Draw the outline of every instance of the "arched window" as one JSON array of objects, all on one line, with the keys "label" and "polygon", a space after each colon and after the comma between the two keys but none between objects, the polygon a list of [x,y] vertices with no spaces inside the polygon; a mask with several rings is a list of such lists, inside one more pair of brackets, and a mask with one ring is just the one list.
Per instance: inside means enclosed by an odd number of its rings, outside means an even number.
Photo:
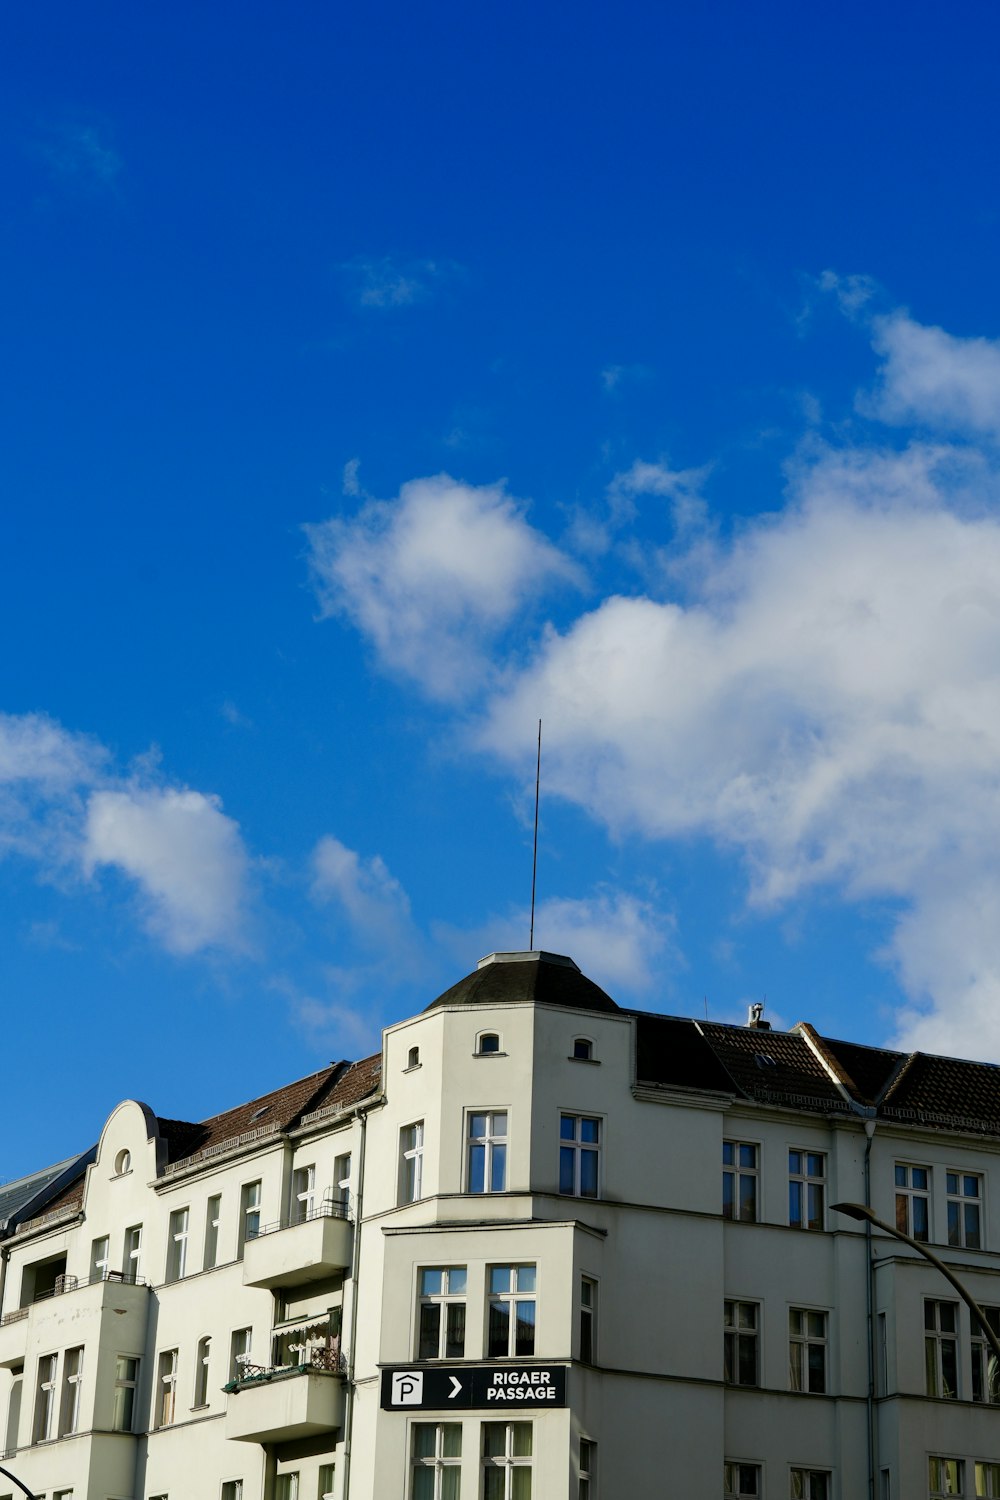
[{"label": "arched window", "polygon": [[197,1356],[195,1376],[195,1407],[208,1406],[209,1371],[211,1344],[211,1336],[205,1336],[199,1342],[197,1348]]},{"label": "arched window", "polygon": [[419,1047],[414,1046],[409,1049],[407,1067],[410,1068],[417,1068],[420,1064]]},{"label": "arched window", "polygon": [[485,1032],[478,1035],[476,1051],[478,1055],[485,1055],[496,1054],[500,1052],[500,1036],[494,1032]]},{"label": "arched window", "polygon": [[131,1170],[131,1158],[130,1153],[127,1149],[123,1149],[117,1153],[115,1160],[115,1174],[120,1175],[125,1174]]},{"label": "arched window", "polygon": [[572,1057],[577,1060],[593,1060],[593,1042],[589,1038],[581,1037],[575,1037],[573,1043]]}]

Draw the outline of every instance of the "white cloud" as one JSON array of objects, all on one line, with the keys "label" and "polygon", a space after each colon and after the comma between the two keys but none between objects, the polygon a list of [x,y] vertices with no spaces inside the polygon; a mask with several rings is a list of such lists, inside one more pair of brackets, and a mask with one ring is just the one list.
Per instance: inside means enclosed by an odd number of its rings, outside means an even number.
[{"label": "white cloud", "polygon": [[0,785],[31,784],[52,790],[63,789],[91,780],[98,774],[107,757],[106,751],[96,742],[85,736],[71,733],[46,715],[34,713],[15,715],[0,713]]},{"label": "white cloud", "polygon": [[984,338],[957,338],[939,327],[921,325],[902,310],[873,319],[873,345],[882,360],[875,392],[861,401],[861,407],[887,422],[898,424],[917,422],[950,432],[977,434],[995,439],[1000,433],[1000,342]]},{"label": "white cloud", "polygon": [[415,940],[410,914],[410,904],[406,893],[378,854],[367,860],[330,835],[321,838],[313,852],[313,870],[312,895],[317,902],[336,902],[344,911],[358,936],[369,945],[396,950],[411,946]]},{"label": "white cloud", "polygon": [[395,310],[428,301],[446,280],[455,276],[460,269],[451,262],[429,259],[402,261],[389,256],[378,258],[359,257],[345,264],[342,269],[347,273],[355,302],[363,309]]},{"label": "white cloud", "polygon": [[574,565],[525,520],[523,507],[499,485],[475,487],[442,475],[405,483],[396,502],[367,502],[353,520],[333,519],[306,527],[316,588],[324,614],[341,613],[351,619],[373,644],[384,666],[417,680],[434,698],[447,699],[463,695],[488,666],[483,647],[496,638],[546,582],[578,579]]},{"label": "white cloud", "polygon": [[89,872],[102,865],[116,866],[136,882],[142,893],[147,928],[171,951],[186,955],[213,946],[240,947],[243,906],[246,894],[247,859],[237,824],[223,813],[220,800],[192,790],[130,788],[93,791],[88,802],[82,856],[84,868]]},{"label": "white cloud", "polygon": [[[622,990],[638,994],[656,985],[660,998],[680,960],[674,945],[674,922],[650,901],[622,891],[603,890],[588,898],[549,897],[538,904],[535,915],[534,947],[571,956],[585,974],[618,998]],[[438,923],[434,933],[439,942],[454,954],[456,961],[471,968],[475,959],[490,951],[519,951],[528,947],[530,912],[523,908],[489,920],[471,932]]]},{"label": "white cloud", "polygon": [[842,453],[815,451],[798,466],[793,501],[785,511],[752,523],[729,548],[705,553],[697,593],[683,602],[613,596],[561,633],[549,629],[529,666],[495,695],[478,734],[478,746],[516,764],[526,752],[519,726],[541,715],[546,723],[546,785],[616,831],[656,839],[703,833],[742,852],[752,872],[752,900],[763,905],[789,901],[824,883],[850,899],[889,898],[903,910],[888,953],[915,1005],[902,1031],[959,1051],[1000,1054],[1000,1009],[989,1009],[1000,988],[1000,923],[988,915],[1000,872],[1000,520],[966,504],[971,490],[989,501],[995,479],[947,448],[912,446],[901,454],[868,448]]}]

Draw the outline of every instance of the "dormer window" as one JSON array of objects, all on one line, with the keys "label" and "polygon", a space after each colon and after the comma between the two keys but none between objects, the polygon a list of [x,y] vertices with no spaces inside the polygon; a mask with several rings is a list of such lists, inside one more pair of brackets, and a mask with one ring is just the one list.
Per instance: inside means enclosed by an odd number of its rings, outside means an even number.
[{"label": "dormer window", "polygon": [[270,1109],[270,1104],[266,1104],[257,1108],[250,1116],[250,1123],[254,1123],[262,1118],[267,1114]]},{"label": "dormer window", "polygon": [[576,1060],[593,1060],[593,1043],[589,1038],[577,1037],[573,1042],[572,1057]]},{"label": "dormer window", "polygon": [[119,1151],[115,1159],[114,1167],[116,1175],[123,1175],[127,1173],[131,1170],[131,1157],[130,1152],[126,1149]]},{"label": "dormer window", "polygon": [[408,1053],[407,1068],[412,1069],[420,1066],[420,1060],[419,1047],[414,1046],[409,1049]]},{"label": "dormer window", "polygon": [[476,1050],[478,1055],[485,1055],[498,1054],[500,1050],[500,1038],[498,1034],[493,1032],[484,1032],[478,1037]]}]

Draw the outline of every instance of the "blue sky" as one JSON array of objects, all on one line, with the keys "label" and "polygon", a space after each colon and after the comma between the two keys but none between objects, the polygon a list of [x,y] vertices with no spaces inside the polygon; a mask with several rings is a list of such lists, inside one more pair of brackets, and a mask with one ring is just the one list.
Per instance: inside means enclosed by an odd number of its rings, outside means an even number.
[{"label": "blue sky", "polygon": [[838,1036],[994,1058],[1000,1053],[1000,317],[994,60],[1000,27],[992,7],[862,7],[810,12],[789,4],[550,6],[39,4],[3,18],[0,249],[4,261],[0,755],[0,974],[7,1061],[3,1174],[14,1176],[89,1143],[120,1096],[144,1097],[158,1113],[196,1119],[377,1041],[378,1027],[420,1008],[492,948],[526,946],[536,719],[544,719],[537,944],[570,953],[625,1004],[736,1021],[759,998],[779,1025],[805,1018]]}]

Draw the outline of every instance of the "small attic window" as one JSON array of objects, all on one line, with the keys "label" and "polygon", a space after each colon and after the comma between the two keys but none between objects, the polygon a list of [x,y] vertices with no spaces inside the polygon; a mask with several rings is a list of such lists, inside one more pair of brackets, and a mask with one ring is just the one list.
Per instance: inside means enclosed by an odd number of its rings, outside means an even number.
[{"label": "small attic window", "polygon": [[250,1118],[250,1124],[262,1118],[270,1109],[269,1103],[261,1106],[253,1112]]},{"label": "small attic window", "polygon": [[593,1043],[590,1039],[582,1037],[574,1038],[573,1045],[572,1058],[579,1060],[593,1060]]},{"label": "small attic window", "polygon": [[477,1040],[477,1055],[499,1054],[500,1050],[500,1038],[497,1033],[488,1032],[480,1034]]},{"label": "small attic window", "polygon": [[769,1054],[763,1053],[756,1053],[754,1059],[756,1066],[762,1070],[775,1069],[777,1066],[776,1060]]},{"label": "small attic window", "polygon": [[419,1047],[414,1046],[409,1049],[408,1054],[407,1068],[410,1069],[420,1066],[420,1060]]},{"label": "small attic window", "polygon": [[127,1173],[131,1170],[131,1157],[130,1152],[126,1149],[122,1149],[117,1154],[115,1160],[114,1167],[116,1175],[123,1175]]}]

